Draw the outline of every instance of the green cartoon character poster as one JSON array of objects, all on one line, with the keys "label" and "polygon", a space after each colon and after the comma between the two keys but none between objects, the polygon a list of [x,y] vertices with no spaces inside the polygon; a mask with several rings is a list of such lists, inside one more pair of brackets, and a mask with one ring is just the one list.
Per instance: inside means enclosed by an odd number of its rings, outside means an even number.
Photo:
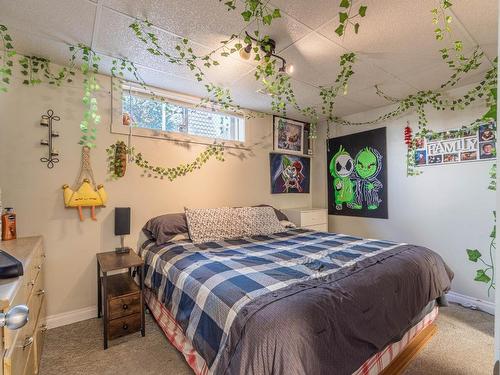
[{"label": "green cartoon character poster", "polygon": [[354,186],[351,177],[354,167],[354,163],[352,158],[349,153],[345,151],[341,145],[338,151],[331,160],[329,166],[330,174],[333,178],[334,197],[335,201],[336,210],[343,210],[343,204],[352,204],[354,197]]},{"label": "green cartoon character poster", "polygon": [[327,142],[328,188],[328,204],[329,214],[336,215],[357,216],[379,218],[388,218],[387,193],[386,146],[386,127],[373,130],[330,139]]}]

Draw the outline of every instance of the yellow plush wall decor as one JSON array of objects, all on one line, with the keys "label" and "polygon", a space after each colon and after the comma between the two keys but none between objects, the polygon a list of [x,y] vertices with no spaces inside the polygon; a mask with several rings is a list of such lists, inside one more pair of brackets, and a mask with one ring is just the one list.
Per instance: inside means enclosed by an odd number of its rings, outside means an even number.
[{"label": "yellow plush wall decor", "polygon": [[66,207],[71,208],[77,208],[79,213],[80,221],[84,220],[82,209],[84,207],[91,207],[91,219],[96,221],[95,211],[95,207],[105,206],[107,199],[107,195],[104,189],[103,185],[96,186],[90,163],[90,148],[85,145],[82,149],[82,161],[80,174],[77,180],[77,184],[78,188],[75,190],[71,189],[67,184],[63,185],[64,202]]}]

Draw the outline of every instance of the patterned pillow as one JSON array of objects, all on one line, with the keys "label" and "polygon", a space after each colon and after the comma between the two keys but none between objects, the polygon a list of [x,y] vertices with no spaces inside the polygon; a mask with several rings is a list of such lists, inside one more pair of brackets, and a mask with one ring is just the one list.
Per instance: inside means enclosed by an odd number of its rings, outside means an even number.
[{"label": "patterned pillow", "polygon": [[187,221],[190,238],[196,244],[214,241],[243,237],[248,234],[246,233],[241,214],[241,209],[225,207],[223,208],[193,209],[185,208],[185,212]]},{"label": "patterned pillow", "polygon": [[268,206],[266,207],[246,207],[239,209],[242,211],[243,221],[247,236],[267,235],[285,231],[277,217],[273,207]]}]

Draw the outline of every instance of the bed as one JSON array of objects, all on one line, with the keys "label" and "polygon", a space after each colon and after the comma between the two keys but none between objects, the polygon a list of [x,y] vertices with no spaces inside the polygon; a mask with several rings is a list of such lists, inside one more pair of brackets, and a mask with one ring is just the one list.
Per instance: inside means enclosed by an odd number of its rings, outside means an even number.
[{"label": "bed", "polygon": [[424,247],[388,241],[365,239],[354,236],[293,228],[270,234],[214,241],[196,244],[185,238],[159,244],[151,236],[140,243],[139,252],[145,262],[145,296],[148,307],[171,343],[183,354],[195,374],[305,374],[372,375],[381,373],[418,338],[433,332],[433,322],[451,284],[453,273],[436,253]]}]

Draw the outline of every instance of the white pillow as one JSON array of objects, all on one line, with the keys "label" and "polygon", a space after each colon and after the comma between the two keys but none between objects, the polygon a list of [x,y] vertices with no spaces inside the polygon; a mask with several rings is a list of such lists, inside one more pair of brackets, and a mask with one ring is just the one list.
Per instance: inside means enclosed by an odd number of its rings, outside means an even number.
[{"label": "white pillow", "polygon": [[191,209],[185,208],[186,219],[188,225],[189,235],[194,244],[198,244],[207,242],[244,237],[247,233],[243,224],[243,218],[241,214],[241,209],[226,207],[223,208]]},{"label": "white pillow", "polygon": [[241,209],[247,236],[268,235],[280,232],[283,232],[283,228],[280,224],[273,207],[245,207]]}]

